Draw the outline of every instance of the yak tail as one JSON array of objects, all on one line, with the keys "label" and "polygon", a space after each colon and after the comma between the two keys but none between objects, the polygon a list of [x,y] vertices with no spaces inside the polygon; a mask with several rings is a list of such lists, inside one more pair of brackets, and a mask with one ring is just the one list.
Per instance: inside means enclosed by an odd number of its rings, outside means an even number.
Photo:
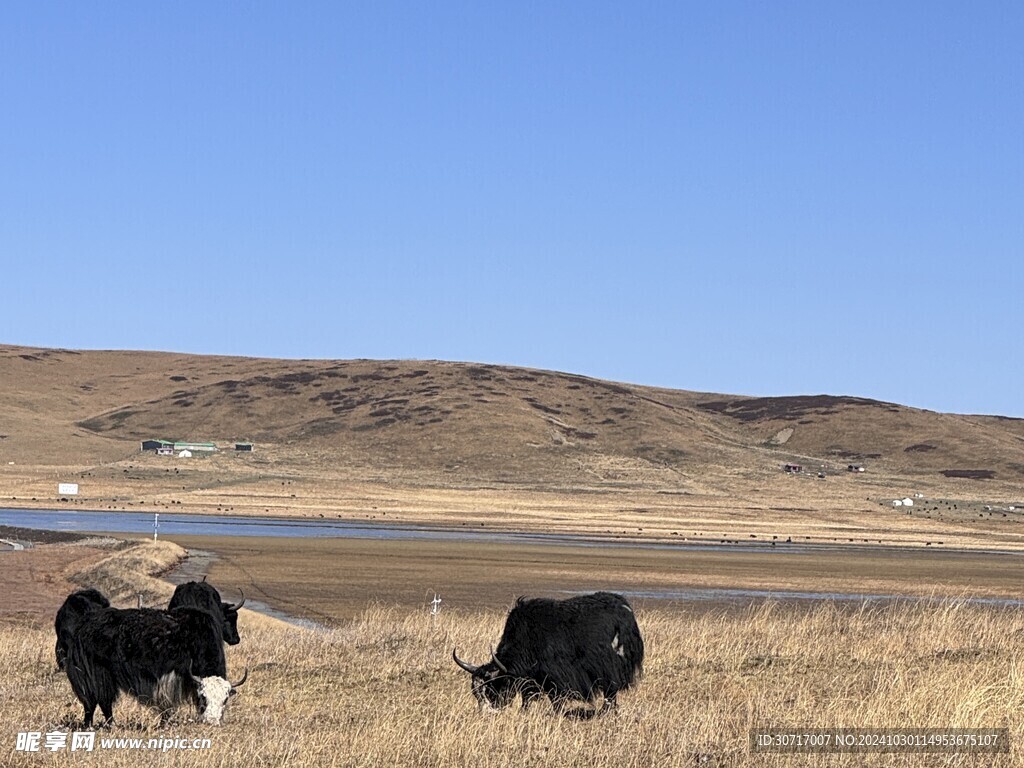
[{"label": "yak tail", "polygon": [[640,631],[633,614],[631,612],[620,618],[617,629],[620,647],[621,655],[629,670],[629,676],[630,682],[642,676],[645,651],[644,644]]},{"label": "yak tail", "polygon": [[110,671],[95,662],[76,637],[68,646],[65,664],[65,672],[76,695],[83,704],[90,702],[96,704],[105,701],[113,702],[118,696],[118,686]]}]

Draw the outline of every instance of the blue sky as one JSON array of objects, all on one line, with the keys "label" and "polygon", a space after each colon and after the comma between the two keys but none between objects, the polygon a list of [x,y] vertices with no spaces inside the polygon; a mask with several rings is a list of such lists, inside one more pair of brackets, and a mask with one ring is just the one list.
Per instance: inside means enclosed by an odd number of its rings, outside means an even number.
[{"label": "blue sky", "polygon": [[866,396],[939,410],[1024,415],[1024,5],[1017,2],[765,2],[701,3],[8,3],[0,11],[0,254],[5,286],[0,342],[78,348],[124,348],[301,358],[438,358],[536,366],[652,385],[758,395],[824,393]]}]

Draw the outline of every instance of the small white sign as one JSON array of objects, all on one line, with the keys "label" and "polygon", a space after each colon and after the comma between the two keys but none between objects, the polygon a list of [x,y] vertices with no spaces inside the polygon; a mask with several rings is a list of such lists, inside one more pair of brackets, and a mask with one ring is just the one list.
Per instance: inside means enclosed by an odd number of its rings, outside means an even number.
[{"label": "small white sign", "polygon": [[76,483],[60,483],[58,486],[58,494],[63,495],[77,495],[79,492],[79,485]]}]

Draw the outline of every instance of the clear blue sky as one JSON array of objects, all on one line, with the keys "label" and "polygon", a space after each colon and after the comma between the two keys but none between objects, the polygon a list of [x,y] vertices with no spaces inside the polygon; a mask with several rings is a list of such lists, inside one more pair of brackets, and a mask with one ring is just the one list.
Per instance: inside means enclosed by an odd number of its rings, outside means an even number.
[{"label": "clear blue sky", "polygon": [[439,358],[537,366],[647,384],[744,394],[854,394],[940,410],[1024,415],[1024,3],[1014,2],[473,2],[344,3],[5,3],[0,12],[0,259],[4,287],[0,342],[45,346],[146,349],[285,357]]}]

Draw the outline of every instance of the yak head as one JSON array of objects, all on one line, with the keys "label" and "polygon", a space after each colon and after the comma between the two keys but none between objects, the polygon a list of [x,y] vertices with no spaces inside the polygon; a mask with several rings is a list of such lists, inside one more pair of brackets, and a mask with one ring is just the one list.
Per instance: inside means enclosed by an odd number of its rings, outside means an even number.
[{"label": "yak head", "polygon": [[471,688],[479,706],[495,710],[507,707],[514,701],[519,692],[516,679],[510,675],[507,669],[492,652],[491,660],[485,664],[477,666],[468,663],[460,659],[457,655],[457,649],[453,649],[453,659],[460,668],[471,674]]},{"label": "yak head", "polygon": [[246,599],[241,589],[240,591],[242,598],[240,603],[233,604],[222,601],[220,605],[223,619],[222,635],[225,642],[229,645],[235,645],[239,643],[240,639],[237,628],[238,610],[244,606]]},{"label": "yak head", "polygon": [[241,602],[234,604],[223,601],[216,588],[205,582],[205,576],[202,582],[188,582],[177,586],[169,604],[169,609],[184,608],[192,608],[207,611],[220,620],[222,627],[222,639],[229,645],[237,645],[240,640],[237,627],[238,611],[245,603],[244,593],[240,590]]},{"label": "yak head", "polygon": [[197,701],[197,706],[202,722],[212,725],[221,725],[228,700],[237,693],[237,689],[246,681],[248,674],[247,668],[241,679],[236,682],[231,682],[222,677],[214,676],[199,678],[192,674],[192,679],[196,687]]}]

